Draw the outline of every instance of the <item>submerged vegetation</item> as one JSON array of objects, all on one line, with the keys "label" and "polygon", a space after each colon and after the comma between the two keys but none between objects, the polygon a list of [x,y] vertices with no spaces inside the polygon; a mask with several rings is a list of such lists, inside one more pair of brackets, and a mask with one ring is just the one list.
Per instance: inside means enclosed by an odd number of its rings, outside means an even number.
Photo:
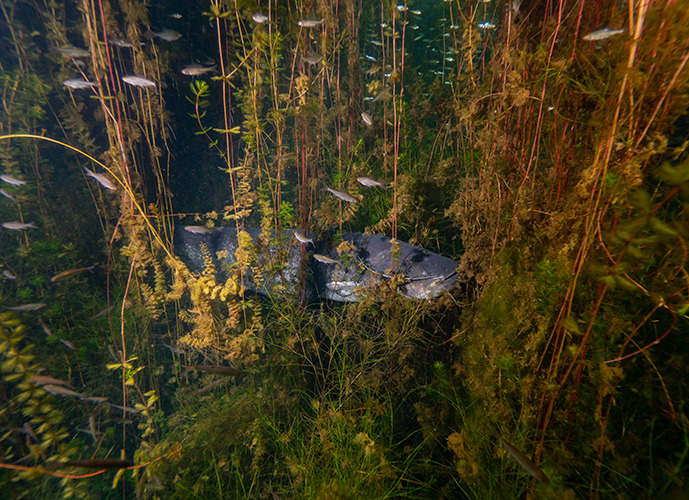
[{"label": "submerged vegetation", "polygon": [[[128,498],[622,498],[687,496],[689,425],[685,409],[689,294],[689,157],[688,153],[689,11],[682,2],[634,0],[596,5],[575,1],[264,2],[215,0],[191,7],[185,3],[1,0],[0,110],[0,273],[0,496],[9,498],[122,496]],[[410,242],[458,261],[459,286],[434,301],[409,300],[398,295],[402,275],[374,287],[357,303],[305,302],[303,290],[279,289],[269,298],[247,292],[244,277],[258,284],[284,274],[283,259],[297,242],[283,235],[290,228],[304,238],[327,238],[345,254],[344,231],[367,231]],[[193,224],[197,232],[230,225],[240,234],[235,264],[221,270],[204,246],[204,271],[191,270],[174,254],[174,225]],[[261,228],[257,242],[243,228]],[[262,245],[276,249],[266,259]]]}]

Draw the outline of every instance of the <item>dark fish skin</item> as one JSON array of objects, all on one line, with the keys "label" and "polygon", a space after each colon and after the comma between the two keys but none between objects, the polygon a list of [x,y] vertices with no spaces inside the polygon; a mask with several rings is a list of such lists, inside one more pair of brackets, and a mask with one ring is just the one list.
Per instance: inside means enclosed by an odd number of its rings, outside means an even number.
[{"label": "dark fish skin", "polygon": [[196,366],[192,365],[186,367],[186,374],[190,371],[195,370],[202,371],[219,375],[232,376],[239,376],[243,375],[243,371],[231,367],[215,365],[204,365]]},{"label": "dark fish skin", "polygon": [[64,462],[54,462],[48,465],[52,467],[64,467],[68,466],[89,468],[102,469],[119,469],[131,467],[135,464],[131,460],[111,458],[95,458],[93,459],[68,461]]}]

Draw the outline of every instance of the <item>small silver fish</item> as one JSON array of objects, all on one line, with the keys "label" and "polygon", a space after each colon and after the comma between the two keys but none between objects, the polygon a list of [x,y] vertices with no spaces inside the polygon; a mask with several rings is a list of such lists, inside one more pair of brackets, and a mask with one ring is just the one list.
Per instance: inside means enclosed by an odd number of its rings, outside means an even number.
[{"label": "small silver fish", "polygon": [[28,304],[24,304],[16,306],[6,307],[5,308],[12,311],[21,312],[29,312],[38,310],[46,306],[46,303],[30,303]]},{"label": "small silver fish", "polygon": [[54,378],[50,376],[40,375],[36,375],[31,377],[31,381],[38,385],[44,386],[49,384],[53,385],[62,386],[67,386],[71,387],[71,384],[68,382]]},{"label": "small silver fish", "polygon": [[506,441],[496,430],[492,430],[493,433],[501,443],[503,446],[522,467],[526,471],[535,478],[543,483],[547,483],[548,479],[544,472],[527,456],[519,450]]},{"label": "small silver fish", "polygon": [[305,28],[312,28],[320,26],[324,23],[324,19],[317,20],[315,19],[303,19],[298,21],[298,26]]},{"label": "small silver fish", "polygon": [[626,31],[623,29],[611,29],[606,27],[602,29],[594,31],[584,36],[582,40],[589,41],[598,41],[607,39],[611,37],[623,34]]},{"label": "small silver fish", "polygon": [[284,153],[277,157],[278,160],[283,161],[297,160],[297,154],[292,152],[293,153]]},{"label": "small silver fish", "polygon": [[197,394],[201,394],[219,385],[224,382],[224,379],[220,378],[218,378],[200,389],[195,393]]},{"label": "small silver fish", "polygon": [[265,22],[269,20],[269,18],[261,12],[255,12],[252,16],[253,21],[259,24],[265,23]]},{"label": "small silver fish", "polygon": [[367,177],[357,177],[357,181],[361,184],[367,187],[377,187],[381,188],[386,189],[386,186],[382,183],[371,178]]},{"label": "small silver fish", "polygon": [[186,355],[186,352],[180,349],[175,348],[168,344],[164,343],[163,344],[164,346],[169,349],[172,353],[180,355]]},{"label": "small silver fish", "polygon": [[357,203],[358,201],[356,198],[349,194],[341,191],[336,190],[325,185],[324,186],[323,190],[327,190],[337,198],[343,201],[351,203]]},{"label": "small silver fish", "polygon": [[8,192],[3,188],[0,188],[0,194],[12,201],[16,203],[16,198],[15,198]]},{"label": "small silver fish", "polygon": [[33,222],[26,223],[22,223],[17,221],[11,221],[9,222],[2,223],[2,227],[12,230],[24,230],[32,228],[38,229]]},{"label": "small silver fish", "polygon": [[92,171],[85,166],[83,167],[86,176],[91,177],[98,181],[102,186],[110,190],[116,190],[116,185],[108,178],[105,175],[96,173]]},{"label": "small silver fish", "polygon": [[193,370],[197,371],[201,371],[217,375],[230,376],[234,377],[243,375],[243,371],[232,367],[217,365],[190,365],[186,367],[184,374],[185,375]]},{"label": "small silver fish", "polygon": [[361,117],[364,123],[369,127],[371,127],[373,124],[373,120],[372,116],[368,113],[366,112],[362,112],[361,115]]},{"label": "small silver fish", "polygon": [[181,73],[188,76],[199,76],[209,72],[215,70],[217,65],[210,66],[206,67],[199,64],[190,64],[181,70]]},{"label": "small silver fish", "polygon": [[294,234],[295,238],[301,243],[304,244],[310,244],[314,245],[313,239],[309,238],[302,233],[301,231],[295,229]]},{"label": "small silver fish", "polygon": [[83,398],[84,394],[76,392],[61,386],[49,384],[42,387],[46,392],[54,395],[58,395],[68,397],[74,397]]},{"label": "small silver fish", "polygon": [[94,442],[94,444],[97,443],[97,440],[95,435],[93,434],[92,433],[90,429],[76,429],[77,432],[83,432],[81,433],[87,434],[91,436]]},{"label": "small silver fish", "polygon": [[390,87],[387,87],[383,89],[373,98],[372,102],[377,102],[383,99],[390,94]]},{"label": "small silver fish", "polygon": [[95,444],[97,441],[97,429],[95,421],[95,417],[91,414],[89,417],[89,429]]},{"label": "small silver fish", "polygon": [[478,28],[486,30],[491,30],[496,28],[496,25],[492,23],[487,21],[487,22],[480,23],[478,24]]},{"label": "small silver fish", "polygon": [[17,278],[11,271],[7,270],[3,270],[2,273],[3,276],[8,279],[12,280],[16,280]]},{"label": "small silver fish", "polygon": [[160,32],[152,32],[153,36],[169,42],[177,41],[182,35],[178,32],[174,30],[168,29],[164,29]]},{"label": "small silver fish", "polygon": [[174,19],[181,19],[182,17],[183,16],[179,13],[173,13],[168,16]]},{"label": "small silver fish", "polygon": [[90,318],[89,317],[90,322],[107,314],[113,309],[114,305],[105,308],[100,311]]},{"label": "small silver fish", "polygon": [[126,75],[121,77],[122,81],[128,84],[133,86],[145,88],[147,87],[151,87],[155,88],[156,86],[155,82],[152,81],[143,77],[132,75]]},{"label": "small silver fish", "polygon": [[97,83],[87,81],[83,78],[75,78],[73,79],[68,79],[63,81],[63,85],[64,85],[70,88],[79,90],[84,89],[93,88],[98,86]]},{"label": "small silver fish", "polygon": [[314,65],[320,63],[323,59],[321,55],[317,53],[311,53],[304,57],[304,61],[310,65]]},{"label": "small silver fish", "polygon": [[87,50],[76,47],[71,45],[66,46],[60,47],[59,46],[58,51],[64,54],[74,58],[78,58],[87,57],[91,55]]},{"label": "small silver fish", "polygon": [[23,185],[27,184],[27,181],[19,179],[11,175],[7,174],[3,174],[1,175],[0,176],[0,180],[15,186],[23,186]]},{"label": "small silver fish", "polygon": [[112,38],[108,38],[109,42],[116,46],[117,46],[121,48],[133,48],[134,44],[128,40],[127,39],[111,37]]},{"label": "small silver fish", "polygon": [[374,64],[370,69],[366,71],[366,75],[368,76],[372,76],[376,74],[381,68],[381,66],[377,64]]},{"label": "small silver fish", "polygon": [[51,277],[50,281],[55,282],[59,280],[73,275],[79,273],[86,271],[91,271],[96,267],[93,264],[92,266],[81,268],[72,269],[61,272]]},{"label": "small silver fish", "polygon": [[106,402],[108,398],[102,397],[87,396],[83,398],[86,402],[87,401],[95,403],[99,403]]},{"label": "small silver fish", "polygon": [[23,428],[25,432],[37,442],[39,441],[39,440],[32,427],[29,422],[27,422],[23,424]]},{"label": "small silver fish", "polygon": [[52,332],[48,326],[44,321],[40,315],[39,317],[39,323],[47,337],[52,335]]},{"label": "small silver fish", "polygon": [[313,258],[318,261],[325,264],[339,264],[340,262],[339,260],[333,259],[324,255],[318,254],[313,254]]},{"label": "small silver fish", "polygon": [[122,353],[122,352],[113,345],[109,343],[108,348],[109,353],[115,362],[122,363],[123,358]]},{"label": "small silver fish", "polygon": [[184,226],[185,230],[194,234],[208,234],[222,231],[222,229],[216,227],[210,228],[203,226],[194,225]]},{"label": "small silver fish", "polygon": [[122,406],[111,404],[111,406],[117,409],[122,410],[128,413],[134,414],[138,414],[141,412],[140,411],[134,408],[126,406]]},{"label": "small silver fish", "polygon": [[74,343],[70,341],[65,339],[59,338],[58,340],[71,350],[75,350],[76,348],[75,344]]}]

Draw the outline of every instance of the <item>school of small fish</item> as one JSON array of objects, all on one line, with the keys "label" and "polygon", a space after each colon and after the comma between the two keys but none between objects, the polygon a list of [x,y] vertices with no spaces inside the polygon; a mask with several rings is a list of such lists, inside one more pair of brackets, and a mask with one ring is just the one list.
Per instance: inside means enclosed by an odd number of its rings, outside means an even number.
[{"label": "school of small fish", "polygon": [[[108,402],[107,398],[99,396],[90,396],[75,390],[70,382],[45,375],[34,375],[29,379],[44,391],[55,396],[78,399],[100,405]],[[134,466],[132,460],[112,458],[92,458],[92,459],[45,463],[46,468],[70,467],[100,469],[122,469]],[[510,455],[532,476],[543,483],[548,481],[543,471],[527,456],[505,440],[496,432],[496,438]],[[244,375],[243,371],[233,367],[214,365],[187,365],[184,375],[194,371],[229,377],[238,377]],[[131,74],[120,77],[125,84],[142,89],[157,88],[156,82],[143,76]],[[393,68],[385,63],[378,64],[376,57],[366,54],[364,58],[374,63],[365,73],[367,77],[374,77],[383,70],[383,78],[391,78]],[[182,75],[196,77],[202,76],[217,70],[217,65],[205,65],[194,63],[186,66],[180,70]],[[100,85],[83,77],[65,79],[62,83],[65,87],[75,90],[97,89]],[[586,41],[599,41],[623,34],[626,30],[605,28],[590,33],[582,38]],[[118,186],[108,177],[83,166],[84,175],[96,180],[103,188],[114,191]],[[55,274],[48,281],[54,283],[94,269],[94,265],[87,267],[73,268]],[[70,45],[56,48],[61,53],[73,59],[91,57],[90,51]],[[148,36],[168,42],[175,42],[183,36],[178,32],[167,28],[157,32],[150,32]],[[324,185],[323,189],[342,202],[355,204],[361,201],[351,194]],[[95,417],[92,413],[88,418],[86,429],[76,429],[90,436],[94,444],[98,444],[99,432]],[[381,86],[376,94],[365,99],[374,104],[384,100],[392,93],[395,85],[388,83]],[[1,224],[4,229],[19,231],[38,228],[33,222],[9,221]],[[45,307],[46,303],[28,303],[4,308],[16,312],[35,312]],[[364,176],[358,176],[355,181],[367,188],[387,189],[386,183]],[[223,231],[218,227],[212,228],[189,224],[183,228],[190,233],[202,235]],[[324,26],[325,19],[306,19],[298,20],[298,26],[307,30]],[[309,52],[301,57],[304,63],[312,66],[323,63],[323,55],[317,52]],[[27,182],[10,174],[1,174],[0,180],[14,187],[26,186]],[[293,235],[300,244],[316,246],[313,239],[300,230],[294,230]],[[341,265],[341,261],[322,254],[312,253],[313,259],[327,265]],[[134,43],[122,38],[108,38],[112,44],[121,48],[134,48]],[[141,410],[128,406],[123,406],[107,403],[109,407],[134,415],[140,414]],[[261,12],[254,12],[250,18],[257,24],[269,23],[269,17]],[[360,111],[361,120],[366,127],[374,127],[373,115],[365,111]],[[406,12],[420,17],[422,11],[410,10],[404,3],[395,6],[397,12]],[[28,421],[23,427],[23,432],[32,437],[36,443],[40,441]],[[42,317],[38,315],[38,322],[47,337],[51,337],[53,333]],[[454,58],[451,52],[438,55],[436,63],[453,62]],[[479,29],[487,31],[496,29],[496,25],[488,20],[477,24]],[[0,187],[0,194],[13,203],[17,202],[16,196]],[[197,392],[204,392],[220,384],[225,379],[216,379]],[[112,310],[113,306],[109,306],[92,316],[90,321],[104,316]],[[296,153],[284,153],[278,159],[282,161],[297,160]],[[75,344],[69,340],[58,337],[59,342],[69,349],[76,350]],[[3,269],[2,274],[6,279],[16,280],[17,276],[8,269]],[[384,46],[384,40],[369,40],[371,46],[380,48]],[[335,284],[344,288],[352,287],[357,283],[347,281]],[[186,353],[166,344],[169,350],[182,356]],[[174,19],[182,19],[181,14],[175,13],[168,15]],[[375,123],[379,126],[385,126],[379,118]],[[445,73],[439,70],[435,73],[441,76]],[[449,29],[456,29],[460,26],[451,25]],[[424,40],[422,34],[417,41]],[[480,0],[487,3],[492,0]]]}]

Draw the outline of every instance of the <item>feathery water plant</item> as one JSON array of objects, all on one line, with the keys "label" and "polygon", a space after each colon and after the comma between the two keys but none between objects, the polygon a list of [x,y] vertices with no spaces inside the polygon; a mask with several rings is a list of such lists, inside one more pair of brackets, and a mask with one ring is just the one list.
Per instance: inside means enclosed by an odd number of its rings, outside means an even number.
[{"label": "feathery water plant", "polygon": [[[296,491],[304,496],[497,496],[665,494],[681,475],[688,449],[681,369],[687,354],[677,334],[687,317],[685,212],[686,156],[682,126],[687,68],[686,13],[678,3],[638,1],[593,13],[581,2],[534,6],[444,2],[415,13],[415,5],[264,4],[266,21],[245,4],[212,2],[206,10],[183,13],[194,41],[217,49],[218,75],[193,82],[187,107],[176,117],[173,66],[195,55],[166,50],[164,42],[146,40],[149,21],[171,13],[129,3],[121,14],[86,1],[75,14],[51,4],[36,18],[45,28],[45,45],[86,45],[91,56],[83,67],[65,55],[48,54],[38,66],[33,36],[13,10],[2,9],[16,55],[2,80],[6,105],[1,134],[61,137],[60,126],[118,182],[118,197],[90,192],[108,241],[108,279],[125,277],[110,335],[119,351],[122,390],[137,389],[141,403],[168,390],[157,375],[168,365],[152,366],[150,334],[165,335],[173,350],[181,339],[189,358],[241,363],[248,376],[235,382],[177,395],[183,406],[171,419],[190,433],[182,445],[189,463],[157,462],[140,477],[141,492],[162,480],[178,495],[270,495]],[[186,159],[185,147],[208,158],[212,173],[195,172],[194,202],[202,201],[208,225],[261,226],[260,242],[287,253],[283,230],[297,226],[311,235],[366,229],[411,241],[456,257],[466,248],[458,274],[479,299],[448,295],[431,306],[397,298],[394,281],[373,291],[358,304],[309,306],[289,298],[262,302],[240,290],[247,274],[262,283],[281,270],[273,257],[263,260],[246,234],[224,284],[207,253],[205,271],[196,276],[172,254],[172,187],[183,205],[185,171],[171,167],[174,154]],[[26,191],[9,188],[22,205],[2,208],[18,220],[35,214],[41,227],[67,235],[50,203],[59,167],[39,158],[47,144],[14,138],[2,149],[3,172],[37,179]],[[36,233],[27,233],[4,265],[20,274],[18,282],[1,284],[19,297],[38,301],[52,292],[39,267],[48,247]],[[552,482],[537,486],[486,429],[487,420],[545,471]],[[76,293],[51,309],[46,318],[61,332],[79,332]],[[141,458],[169,453],[176,435],[139,437]],[[600,18],[627,29],[627,34],[593,43],[582,36],[600,27]],[[63,90],[60,81],[78,71],[100,85],[83,94]],[[325,181],[364,200],[352,207],[320,192]],[[125,86],[120,76],[133,72],[156,80],[156,91]],[[366,191],[354,182],[359,175],[392,181],[390,190]],[[68,366],[83,370],[83,351],[97,352],[93,340],[86,340]],[[167,428],[154,411],[141,431]],[[641,402],[664,411],[646,418],[634,410]],[[58,121],[47,124],[47,88],[51,94]],[[645,443],[665,441],[666,454],[628,438],[633,433]],[[225,448],[203,449],[213,430]],[[194,31],[203,14],[213,27],[205,34]],[[147,369],[124,368],[136,356]],[[194,130],[180,127],[191,110]],[[56,297],[65,298],[71,289],[59,284]],[[371,127],[360,121],[363,110],[371,116]],[[114,44],[121,33],[132,46]]]}]

